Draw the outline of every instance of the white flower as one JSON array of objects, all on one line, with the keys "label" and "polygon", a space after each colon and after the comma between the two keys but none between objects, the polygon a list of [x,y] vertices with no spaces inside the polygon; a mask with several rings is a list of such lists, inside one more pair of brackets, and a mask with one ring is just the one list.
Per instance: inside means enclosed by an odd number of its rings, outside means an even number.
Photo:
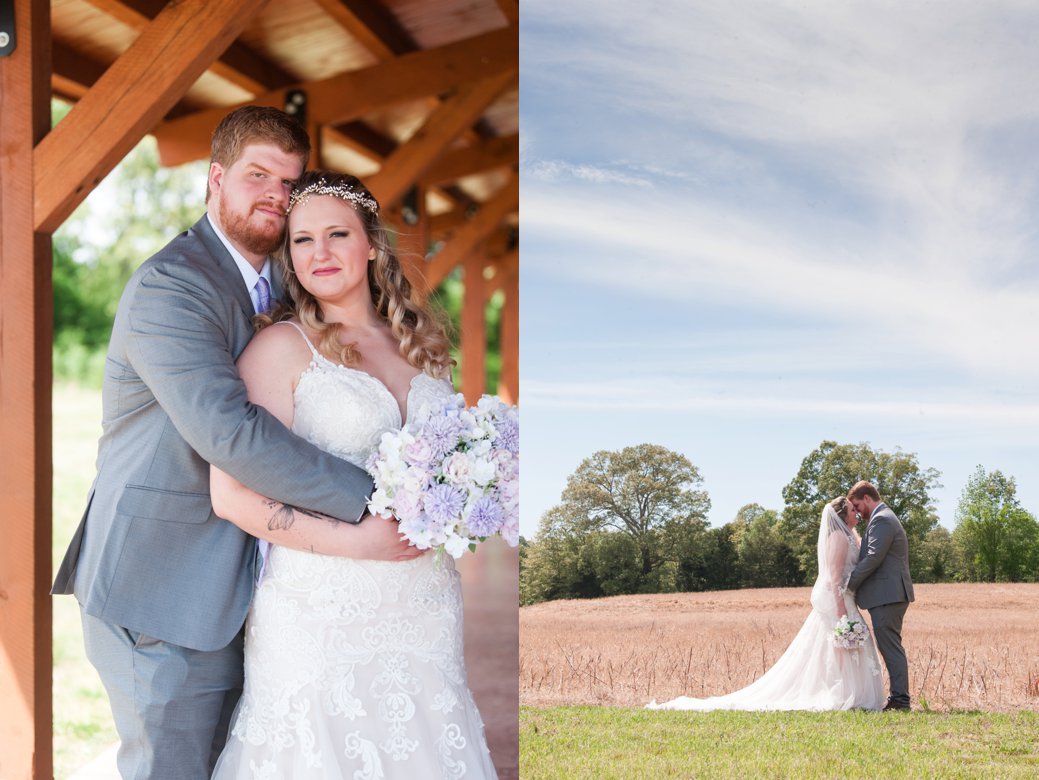
[{"label": "white flower", "polygon": [[494,462],[485,458],[479,457],[470,460],[470,478],[476,485],[485,486],[495,478],[497,470]]},{"label": "white flower", "polygon": [[475,540],[462,537],[452,533],[447,539],[444,544],[445,550],[455,558],[460,558],[469,547]]}]

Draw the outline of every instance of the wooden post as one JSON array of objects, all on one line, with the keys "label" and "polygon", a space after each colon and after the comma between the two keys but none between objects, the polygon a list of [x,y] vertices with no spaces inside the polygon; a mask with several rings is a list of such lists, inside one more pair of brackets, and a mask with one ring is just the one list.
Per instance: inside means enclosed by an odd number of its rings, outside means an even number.
[{"label": "wooden post", "polygon": [[484,314],[485,310],[483,290],[484,281],[483,277],[484,259],[482,251],[475,251],[466,258],[463,266],[464,272],[464,290],[461,317],[461,390],[468,405],[474,404],[485,391],[486,379],[486,326]]},{"label": "wooden post", "polygon": [[501,317],[501,335],[500,342],[502,366],[497,394],[508,403],[518,404],[519,400],[519,284],[518,263],[514,262],[506,273],[504,288],[505,299]]},{"label": "wooden post", "polygon": [[0,465],[0,493],[3,497],[5,519],[0,546],[0,701],[3,707],[0,734],[0,778],[52,778],[51,629],[51,409],[52,263],[50,234],[35,232],[33,209],[33,150],[50,128],[50,3],[45,0],[14,0],[16,49],[0,61],[0,290],[0,440],[4,444]]}]

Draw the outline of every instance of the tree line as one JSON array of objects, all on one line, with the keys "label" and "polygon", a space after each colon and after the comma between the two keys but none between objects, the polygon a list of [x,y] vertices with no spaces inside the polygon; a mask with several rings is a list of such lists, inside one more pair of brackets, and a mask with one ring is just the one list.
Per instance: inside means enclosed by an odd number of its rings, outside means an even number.
[{"label": "tree line", "polygon": [[941,487],[939,471],[921,466],[915,453],[875,451],[868,443],[844,444],[826,440],[804,458],[797,473],[782,490],[784,506],[777,510],[754,503],[743,506],[732,520],[717,528],[706,522],[711,503],[698,468],[685,456],[657,445],[643,444],[616,451],[599,451],[583,461],[568,480],[559,504],[543,514],[534,540],[520,540],[520,595],[522,604],[565,598],[586,598],[626,594],[810,585],[817,575],[816,542],[823,505],[862,478],[872,482],[903,523],[910,543],[910,570],[915,582],[988,581],[1039,581],[1039,521],[1018,503],[1015,478],[979,466],[963,488],[952,533],[940,525],[930,492]]}]

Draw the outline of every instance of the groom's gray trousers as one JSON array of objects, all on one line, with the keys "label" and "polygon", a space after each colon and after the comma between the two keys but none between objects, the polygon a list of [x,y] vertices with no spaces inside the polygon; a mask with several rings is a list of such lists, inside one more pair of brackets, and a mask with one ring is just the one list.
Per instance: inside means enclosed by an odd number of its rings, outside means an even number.
[{"label": "groom's gray trousers", "polygon": [[82,612],[84,641],[88,658],[104,681],[121,743],[116,760],[122,780],[207,780],[225,743],[231,716],[241,693],[243,673],[243,630],[226,647],[213,651],[192,650],[117,626]]},{"label": "groom's gray trousers", "polygon": [[901,633],[903,620],[910,602],[898,602],[869,608],[876,642],[889,674],[891,702],[909,707],[910,702],[907,658],[901,640]]}]

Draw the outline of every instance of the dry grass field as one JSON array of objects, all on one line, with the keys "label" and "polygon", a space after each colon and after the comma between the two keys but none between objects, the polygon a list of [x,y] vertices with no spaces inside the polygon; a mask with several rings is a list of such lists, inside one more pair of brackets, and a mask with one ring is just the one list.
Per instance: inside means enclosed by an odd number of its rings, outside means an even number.
[{"label": "dry grass field", "polygon": [[[773,589],[613,597],[595,600],[564,600],[523,607],[520,611],[520,703],[538,707],[581,704],[633,706],[683,695],[701,697],[731,692],[753,681],[775,662],[796,633],[808,613],[809,588]],[[936,710],[1039,711],[1039,584],[919,584],[904,623],[903,638],[910,664],[910,683],[914,706]]]}]

